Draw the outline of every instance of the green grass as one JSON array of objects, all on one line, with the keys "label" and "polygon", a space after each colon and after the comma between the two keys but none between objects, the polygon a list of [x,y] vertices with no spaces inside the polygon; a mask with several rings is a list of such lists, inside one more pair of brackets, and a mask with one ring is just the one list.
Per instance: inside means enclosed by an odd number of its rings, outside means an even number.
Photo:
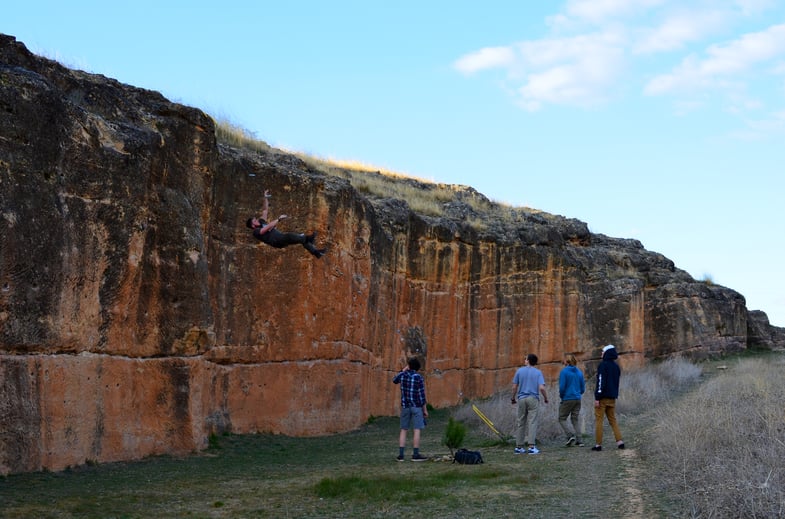
[{"label": "green grass", "polygon": [[344,498],[360,500],[371,500],[380,502],[391,501],[395,502],[407,500],[424,501],[447,497],[456,487],[469,486],[475,489],[482,485],[490,485],[495,486],[511,482],[520,485],[526,484],[525,480],[516,475],[510,482],[511,475],[501,470],[484,467],[470,473],[462,467],[446,471],[432,472],[403,479],[399,477],[388,475],[376,477],[346,476],[334,478],[327,477],[318,482],[315,486],[316,495],[322,498]]},{"label": "green grass", "polygon": [[[207,450],[184,458],[161,456],[136,462],[91,464],[57,473],[19,474],[0,478],[0,518],[281,517],[285,518],[336,517],[541,517],[668,517],[689,515],[690,511],[708,511],[711,502],[733,502],[742,516],[774,509],[783,494],[782,472],[777,461],[757,471],[761,459],[782,460],[783,451],[776,440],[782,425],[781,403],[783,396],[777,375],[782,371],[782,354],[725,361],[726,371],[708,365],[696,386],[695,371],[681,361],[656,364],[639,373],[625,373],[632,405],[619,416],[627,447],[623,452],[610,447],[598,454],[588,448],[564,447],[560,435],[548,432],[553,423],[544,424],[539,456],[513,455],[511,445],[497,440],[483,423],[467,421],[466,449],[481,450],[485,464],[464,466],[444,461],[450,450],[441,443],[449,420],[467,408],[433,410],[423,435],[421,451],[435,460],[418,463],[397,461],[398,418],[376,416],[355,432],[315,438],[294,438],[280,435],[212,436]],[[746,447],[730,453],[727,448],[729,429],[720,422],[731,417],[741,426],[735,432],[748,439]],[[692,488],[726,493],[710,500],[682,485],[688,478]],[[723,469],[712,474],[700,471],[707,461]],[[490,419],[501,422],[492,405],[482,404]],[[724,402],[720,396],[738,392],[738,401]]]},{"label": "green grass", "polygon": [[[530,501],[547,513],[562,509],[565,489],[585,486],[584,474],[570,467],[590,462],[588,449],[570,451],[554,444],[543,447],[550,454],[527,459],[512,454],[510,445],[478,447],[487,441],[479,431],[470,430],[465,442],[468,448],[481,448],[486,464],[473,466],[456,465],[447,461],[397,462],[398,418],[382,416],[353,433],[317,438],[292,438],[278,435],[218,436],[207,451],[183,458],[162,456],[131,463],[116,463],[85,466],[59,473],[18,474],[0,479],[0,517],[130,517],[422,517],[423,513],[437,517],[448,517],[462,509],[468,516],[507,517],[512,503]],[[422,453],[432,456],[448,455],[448,449],[440,444],[450,414],[449,410],[435,410],[423,435]],[[601,503],[589,501],[583,506],[590,510]],[[618,462],[618,456],[609,456],[607,461]]]},{"label": "green grass", "polygon": [[[464,466],[432,461],[417,463],[396,461],[398,418],[385,417],[375,419],[359,431],[330,437],[296,438],[275,435],[225,436],[215,437],[207,451],[183,458],[163,456],[130,463],[115,463],[81,467],[58,473],[21,474],[0,478],[0,517],[9,517],[335,517],[360,515],[383,518],[393,508],[402,517],[415,516],[421,508],[446,510],[465,495],[479,496],[490,493],[520,494],[528,483],[537,479],[536,474],[521,471],[519,467],[494,462],[479,466]],[[450,414],[447,410],[435,410],[423,437],[423,452],[432,455],[448,454],[447,448],[440,446],[441,432]],[[511,458],[509,450],[500,448],[491,458]]]}]

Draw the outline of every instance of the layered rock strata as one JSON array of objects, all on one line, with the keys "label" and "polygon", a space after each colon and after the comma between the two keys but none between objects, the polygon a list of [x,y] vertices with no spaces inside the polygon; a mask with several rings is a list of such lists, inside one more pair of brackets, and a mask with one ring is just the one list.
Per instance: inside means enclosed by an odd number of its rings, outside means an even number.
[{"label": "layered rock strata", "polygon": [[[12,37],[0,35],[0,474],[137,458],[162,453],[182,454],[205,448],[210,434],[268,432],[296,435],[328,434],[355,429],[370,417],[397,413],[398,388],[389,382],[409,354],[423,358],[430,403],[445,407],[506,388],[526,353],[536,352],[549,382],[555,382],[564,353],[575,353],[590,374],[605,343],[616,343],[625,369],[677,353],[695,356],[783,345],[782,329],[771,327],[763,313],[747,311],[744,297],[731,289],[696,281],[669,260],[634,241],[592,234],[584,222],[524,209],[483,212],[475,208],[495,206],[473,189],[457,186],[439,218],[415,213],[405,201],[359,192],[347,180],[325,174],[282,151],[245,151],[217,143],[213,119],[196,109],[170,102],[158,93],[132,87],[102,76],[72,70],[32,54]],[[272,211],[295,215],[284,230],[316,230],[330,252],[319,261],[298,247],[277,250],[254,241],[243,222],[259,210],[265,188],[273,192]],[[427,190],[433,187],[410,180],[414,189]]]}]

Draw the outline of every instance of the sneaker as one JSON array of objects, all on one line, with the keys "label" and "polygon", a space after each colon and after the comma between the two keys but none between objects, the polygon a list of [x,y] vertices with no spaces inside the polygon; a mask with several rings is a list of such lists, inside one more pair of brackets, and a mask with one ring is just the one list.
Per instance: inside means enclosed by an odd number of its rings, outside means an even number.
[{"label": "sneaker", "polygon": [[566,447],[568,447],[575,444],[576,443],[576,439],[573,435],[573,437],[570,437],[565,444]]},{"label": "sneaker", "polygon": [[529,448],[527,451],[528,454],[539,454],[540,452],[536,447],[532,446],[533,447],[529,447]]},{"label": "sneaker", "polygon": [[514,450],[514,454],[525,454],[527,453],[527,449],[523,447],[516,447]]},{"label": "sneaker", "polygon": [[623,441],[619,443],[617,443],[618,450],[619,449],[624,449],[625,447],[625,445]]},{"label": "sneaker", "polygon": [[602,449],[603,448],[599,445],[596,445],[590,449],[593,451],[601,451]]},{"label": "sneaker", "polygon": [[403,462],[404,460],[404,456],[402,455],[398,455],[396,459],[398,460],[396,461]]},{"label": "sneaker", "polygon": [[578,441],[576,445],[578,447],[584,447],[585,445],[582,441]]},{"label": "sneaker", "polygon": [[416,462],[427,461],[425,460],[429,459],[419,454],[412,456],[411,461]]}]

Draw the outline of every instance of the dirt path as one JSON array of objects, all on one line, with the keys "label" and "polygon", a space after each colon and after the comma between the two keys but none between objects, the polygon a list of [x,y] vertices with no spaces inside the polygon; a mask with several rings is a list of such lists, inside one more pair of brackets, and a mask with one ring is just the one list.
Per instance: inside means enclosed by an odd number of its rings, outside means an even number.
[{"label": "dirt path", "polygon": [[646,517],[646,506],[644,502],[644,492],[641,487],[643,471],[641,467],[641,463],[636,449],[626,449],[619,452],[623,470],[621,480],[622,493],[627,496],[629,506],[625,512],[623,517]]},{"label": "dirt path", "polygon": [[[575,447],[566,448],[558,444],[544,447],[542,462],[548,464],[547,472],[553,472],[564,494],[571,497],[565,500],[562,517],[589,518],[613,518],[634,519],[672,516],[672,511],[668,511],[667,499],[648,484],[647,474],[654,469],[641,452],[641,447],[646,440],[647,429],[652,423],[652,417],[644,415],[631,418],[620,417],[620,425],[625,441],[625,449],[616,449],[612,436],[605,438],[602,452],[591,451],[592,436],[585,437],[586,446],[581,448]],[[559,507],[549,502],[544,508],[554,511]],[[554,467],[554,463],[564,464],[560,467]],[[541,517],[549,517],[548,512]]]},{"label": "dirt path", "polygon": [[[644,519],[674,516],[672,509],[668,509],[667,497],[647,484],[650,479],[646,477],[654,469],[640,449],[645,441],[646,430],[653,422],[650,416],[622,417],[618,420],[625,439],[625,449],[616,449],[612,436],[606,438],[601,452],[592,451],[593,439],[592,435],[584,437],[586,447],[564,447],[562,440],[544,441],[539,455],[511,455],[509,447],[485,452],[489,464],[515,464],[533,484],[525,494],[525,517],[560,518]],[[518,517],[517,512],[511,512],[507,517]]]}]

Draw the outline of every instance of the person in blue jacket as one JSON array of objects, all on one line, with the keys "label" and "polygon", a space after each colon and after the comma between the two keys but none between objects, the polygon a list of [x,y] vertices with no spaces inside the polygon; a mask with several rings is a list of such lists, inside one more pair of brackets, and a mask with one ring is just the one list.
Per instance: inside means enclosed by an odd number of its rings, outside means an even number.
[{"label": "person in blue jacket", "polygon": [[[566,356],[564,363],[565,367],[561,371],[559,377],[559,395],[561,400],[559,408],[559,423],[567,438],[565,446],[584,446],[580,424],[580,416],[582,397],[585,391],[585,381],[583,373],[577,366],[577,359],[571,354]],[[572,431],[568,428],[567,421],[569,417],[572,424]]]},{"label": "person in blue jacket", "polygon": [[618,354],[614,345],[609,344],[602,348],[602,360],[598,366],[596,375],[595,400],[595,445],[591,450],[602,451],[603,429],[603,421],[606,416],[615,438],[618,449],[624,449],[625,445],[615,415],[615,407],[619,392],[619,385],[621,370],[616,361]]}]

